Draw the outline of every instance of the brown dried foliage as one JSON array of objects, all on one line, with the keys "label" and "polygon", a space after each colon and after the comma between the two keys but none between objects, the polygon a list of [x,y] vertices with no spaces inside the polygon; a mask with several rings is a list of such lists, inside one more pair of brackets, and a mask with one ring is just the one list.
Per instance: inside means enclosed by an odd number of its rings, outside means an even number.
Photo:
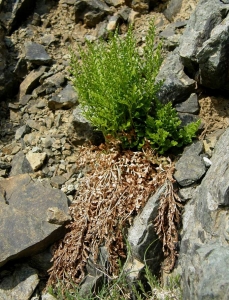
[{"label": "brown dried foliage", "polygon": [[63,281],[68,289],[72,283],[80,284],[85,275],[85,265],[90,254],[93,254],[95,262],[98,255],[99,246],[104,245],[107,247],[109,254],[109,273],[115,275],[118,271],[118,258],[125,257],[125,246],[123,238],[123,228],[126,228],[131,222],[133,218],[145,204],[151,194],[166,181],[168,181],[168,186],[167,191],[162,200],[155,226],[159,236],[163,241],[164,249],[166,256],[174,260],[177,254],[174,250],[174,241],[177,242],[177,238],[176,225],[179,220],[179,213],[173,191],[171,175],[173,171],[173,166],[168,159],[157,157],[150,149],[146,149],[145,152],[136,152],[128,151],[122,152],[115,150],[104,151],[104,149],[92,148],[81,148],[79,155],[78,167],[87,171],[85,175],[81,180],[77,196],[74,203],[70,208],[72,220],[66,227],[68,232],[63,239],[59,242],[54,253],[53,260],[53,266],[50,271],[50,276],[48,284],[54,284],[59,280]]}]

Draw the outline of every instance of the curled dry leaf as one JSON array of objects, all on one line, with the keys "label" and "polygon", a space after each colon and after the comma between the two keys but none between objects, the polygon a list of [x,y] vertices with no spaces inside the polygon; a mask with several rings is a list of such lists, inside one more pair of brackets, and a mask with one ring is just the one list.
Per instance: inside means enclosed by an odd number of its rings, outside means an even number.
[{"label": "curled dry leaf", "polygon": [[[129,151],[121,152],[114,149],[109,150],[101,146],[97,148],[93,147],[87,148],[82,147],[79,154],[78,167],[83,170],[89,170],[81,180],[78,192],[74,202],[70,208],[72,220],[66,227],[67,233],[65,236],[56,246],[53,257],[53,266],[50,270],[50,276],[48,284],[54,284],[59,280],[63,281],[66,287],[70,289],[71,283],[79,284],[85,276],[85,267],[89,255],[93,254],[95,262],[98,256],[99,246],[105,245],[109,253],[109,267],[108,272],[113,275],[118,274],[118,258],[125,257],[126,250],[123,235],[123,229],[131,224],[134,216],[143,208],[150,195],[153,193],[166,181],[168,182],[166,193],[162,199],[155,225],[156,230],[163,243],[163,248],[165,255],[170,258],[172,267],[177,254],[174,248],[174,243],[178,241],[178,236],[176,227],[179,221],[179,210],[177,204],[177,199],[173,191],[172,183],[173,181],[172,174],[174,167],[170,160],[156,156],[151,149],[147,148],[142,152],[135,152]],[[162,168],[157,168],[160,163]]]}]

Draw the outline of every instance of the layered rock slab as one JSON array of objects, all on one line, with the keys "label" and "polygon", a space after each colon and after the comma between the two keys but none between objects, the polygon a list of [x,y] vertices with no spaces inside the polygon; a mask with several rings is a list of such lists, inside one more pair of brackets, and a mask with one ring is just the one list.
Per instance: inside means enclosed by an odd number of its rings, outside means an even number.
[{"label": "layered rock slab", "polygon": [[1,193],[0,202],[0,266],[4,265],[7,261],[14,259],[33,255],[43,250],[63,236],[64,230],[62,226],[56,223],[49,222],[49,210],[55,208],[55,207],[66,215],[66,221],[68,218],[68,211],[67,198],[64,193],[59,190],[53,189],[39,182],[35,182],[28,174],[22,174],[7,179],[0,182],[0,189]]},{"label": "layered rock slab", "polygon": [[228,212],[229,204],[229,159],[228,155],[229,149],[229,130],[228,128],[218,141],[213,155],[211,159],[212,164],[203,180],[201,184],[196,190],[192,198],[186,206],[183,216],[183,227],[178,264],[182,278],[183,299],[228,299],[229,269],[228,270],[229,256],[229,250],[228,246],[229,236],[229,216]]}]

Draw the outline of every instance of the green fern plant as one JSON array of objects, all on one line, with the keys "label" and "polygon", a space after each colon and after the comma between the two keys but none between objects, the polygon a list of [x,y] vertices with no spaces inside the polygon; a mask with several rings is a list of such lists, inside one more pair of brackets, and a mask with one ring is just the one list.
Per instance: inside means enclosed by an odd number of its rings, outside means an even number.
[{"label": "green fern plant", "polygon": [[71,71],[73,84],[78,94],[80,103],[82,107],[84,116],[90,121],[92,125],[102,132],[105,138],[111,137],[120,141],[123,148],[136,148],[140,149],[144,144],[146,139],[150,140],[151,145],[161,153],[163,153],[172,147],[179,147],[190,142],[195,135],[199,123],[181,128],[177,115],[170,104],[162,106],[157,99],[157,94],[163,82],[156,82],[156,77],[162,62],[161,49],[161,44],[155,45],[155,27],[153,21],[151,21],[142,55],[139,54],[136,40],[131,26],[124,39],[118,35],[118,31],[111,35],[108,42],[100,40],[96,43],[85,41],[86,45],[85,49],[79,47],[81,60],[79,61],[75,54],[71,52]]}]

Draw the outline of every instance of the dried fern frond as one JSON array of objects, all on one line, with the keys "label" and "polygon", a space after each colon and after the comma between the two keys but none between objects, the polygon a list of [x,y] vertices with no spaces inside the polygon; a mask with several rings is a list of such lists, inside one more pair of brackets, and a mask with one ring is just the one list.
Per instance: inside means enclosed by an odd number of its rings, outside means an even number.
[{"label": "dried fern frond", "polygon": [[[57,280],[62,280],[68,288],[72,282],[77,284],[81,282],[85,275],[85,266],[90,253],[94,256],[95,262],[99,251],[99,246],[105,245],[109,253],[109,273],[115,275],[118,271],[118,259],[125,256],[126,251],[123,238],[123,229],[131,224],[133,218],[145,204],[151,194],[155,192],[165,181],[171,179],[167,176],[173,171],[173,166],[169,160],[160,161],[160,168],[156,162],[161,159],[155,156],[152,150],[146,149],[145,152],[134,152],[130,151],[120,152],[114,149],[108,150],[103,147],[95,148],[96,147],[86,148],[82,147],[79,156],[78,167],[81,169],[87,169],[87,172],[81,180],[76,199],[70,209],[72,220],[66,227],[68,231],[63,240],[60,241],[56,248],[53,258],[53,266],[50,272],[49,284],[55,284]],[[166,226],[163,217],[163,213],[170,213],[173,219],[173,212],[177,221],[178,219],[177,210],[172,210],[172,200],[165,200],[170,198],[170,191],[162,200],[162,204],[159,211],[160,218],[158,217],[156,224],[157,230],[160,237],[165,233]],[[173,238],[164,238],[164,250],[167,255],[168,249],[172,249]],[[168,229],[171,236],[176,234],[176,229],[172,227],[171,221]]]}]

